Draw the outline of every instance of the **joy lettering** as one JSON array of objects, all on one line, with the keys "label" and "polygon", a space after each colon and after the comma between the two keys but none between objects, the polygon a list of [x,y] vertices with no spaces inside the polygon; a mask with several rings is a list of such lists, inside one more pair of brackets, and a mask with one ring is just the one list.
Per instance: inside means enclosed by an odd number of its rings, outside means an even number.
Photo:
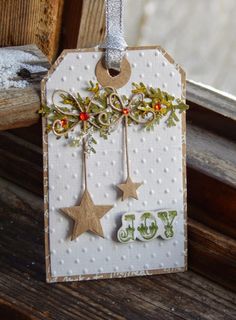
[{"label": "joy lettering", "polygon": [[118,241],[125,243],[131,242],[137,239],[141,241],[150,241],[158,237],[165,239],[169,239],[173,238],[174,234],[174,220],[177,215],[177,211],[173,210],[161,210],[163,211],[154,212],[148,211],[140,213],[127,213],[122,216],[122,225],[117,234]]}]

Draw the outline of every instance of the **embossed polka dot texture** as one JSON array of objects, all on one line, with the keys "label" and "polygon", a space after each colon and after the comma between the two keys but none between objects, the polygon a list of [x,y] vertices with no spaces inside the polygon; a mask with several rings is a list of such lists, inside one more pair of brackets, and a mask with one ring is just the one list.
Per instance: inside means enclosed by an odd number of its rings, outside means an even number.
[{"label": "embossed polka dot texture", "polygon": [[[88,232],[83,234],[74,241],[70,241],[69,236],[74,223],[60,212],[59,208],[73,206],[78,203],[83,189],[81,149],[75,149],[69,146],[65,139],[57,140],[52,133],[48,134],[48,171],[49,187],[48,196],[50,272],[56,279],[63,276],[65,281],[77,276],[93,275],[96,279],[101,274],[111,274],[110,277],[135,274],[148,274],[154,271],[169,272],[171,268],[184,268],[186,259],[185,236],[184,194],[185,190],[183,183],[182,133],[183,129],[181,120],[176,127],[166,128],[165,119],[153,131],[149,131],[129,127],[129,139],[130,163],[133,180],[139,182],[144,182],[138,191],[139,200],[130,199],[124,202],[118,197],[119,193],[115,186],[125,180],[124,169],[123,143],[122,126],[112,133],[108,140],[101,139],[97,136],[96,154],[89,157],[88,162],[88,185],[94,203],[103,205],[108,204],[114,204],[113,209],[101,219],[105,237],[104,239]],[[132,72],[130,80],[125,87],[118,90],[122,94],[129,95],[132,88],[132,82],[142,82],[166,90],[180,99],[182,95],[181,75],[179,68],[175,65],[169,62],[162,50],[150,49],[146,50],[133,50],[129,51],[128,59],[132,67]],[[164,240],[157,238],[147,244],[137,240],[129,244],[119,243],[116,238],[116,233],[121,225],[121,217],[124,213],[148,210],[156,210],[167,209],[177,210],[178,215],[174,224],[175,232],[174,239]],[[86,88],[90,79],[95,79],[95,67],[100,58],[102,53],[98,52],[67,52],[55,70],[49,77],[45,87],[47,103],[50,103],[53,91],[58,88],[71,92],[79,92],[84,98],[87,94]],[[76,127],[75,134],[80,129]]]}]

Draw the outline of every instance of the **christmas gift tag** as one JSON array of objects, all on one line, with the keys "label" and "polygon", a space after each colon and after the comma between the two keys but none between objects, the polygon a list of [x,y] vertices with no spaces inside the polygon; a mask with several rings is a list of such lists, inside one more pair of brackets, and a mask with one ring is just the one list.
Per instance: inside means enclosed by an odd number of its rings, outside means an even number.
[{"label": "christmas gift tag", "polygon": [[[43,118],[45,218],[46,266],[47,282],[138,276],[181,271],[186,270],[186,192],[185,147],[185,76],[184,72],[161,47],[130,48],[125,52],[108,44],[105,49],[67,50],[63,52],[43,82],[43,105],[41,111]],[[111,68],[119,70],[115,74],[108,70],[107,61],[113,63]]]},{"label": "christmas gift tag", "polygon": [[[44,123],[44,149],[45,223],[47,277],[48,281],[63,281],[144,275],[186,270],[186,197],[185,154],[185,117],[183,111],[186,107],[180,100],[184,100],[185,82],[184,73],[162,48],[153,48],[128,49],[124,72],[104,83],[109,76],[101,65],[102,51],[64,51],[44,81],[44,104],[43,111],[48,119]],[[121,81],[127,82],[119,88]]]}]

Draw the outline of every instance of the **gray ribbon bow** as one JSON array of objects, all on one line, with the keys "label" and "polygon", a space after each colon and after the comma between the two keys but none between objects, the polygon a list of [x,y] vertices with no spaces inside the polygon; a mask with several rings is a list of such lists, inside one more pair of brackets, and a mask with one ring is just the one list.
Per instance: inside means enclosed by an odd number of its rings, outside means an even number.
[{"label": "gray ribbon bow", "polygon": [[124,56],[127,45],[124,38],[123,27],[123,0],[106,0],[106,38],[104,43],[100,47],[106,49],[105,54],[105,60],[106,68],[115,70],[120,71],[121,62]]}]

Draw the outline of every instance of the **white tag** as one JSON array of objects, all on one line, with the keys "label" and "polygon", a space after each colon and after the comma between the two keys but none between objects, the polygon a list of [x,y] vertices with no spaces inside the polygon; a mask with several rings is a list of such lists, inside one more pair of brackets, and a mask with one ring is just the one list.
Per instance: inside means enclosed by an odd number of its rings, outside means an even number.
[{"label": "white tag", "polygon": [[[129,126],[128,130],[129,154],[132,180],[143,182],[142,186],[137,190],[138,200],[132,198],[122,201],[116,186],[125,180],[123,141],[123,129],[122,124],[105,140],[96,133],[95,137],[97,141],[96,154],[89,156],[87,163],[89,191],[95,204],[102,205],[111,204],[115,206],[100,219],[104,234],[104,239],[90,232],[85,232],[73,241],[69,240],[73,227],[73,221],[61,212],[60,208],[71,207],[79,204],[83,191],[82,156],[81,148],[76,148],[69,146],[68,140],[63,137],[59,141],[52,132],[44,135],[45,201],[45,228],[49,227],[49,233],[45,232],[46,244],[46,254],[50,254],[50,259],[46,259],[47,269],[47,278],[49,282],[121,277],[180,271],[186,270],[186,195],[185,152],[185,114],[178,114],[179,120],[174,127],[167,128],[165,116],[151,132],[136,126]],[[166,91],[177,98],[184,99],[185,89],[185,74],[160,47],[132,48],[127,51],[127,59],[131,68],[131,73],[127,83],[116,91],[121,95],[130,96],[133,82],[142,82],[146,85]],[[51,105],[53,92],[58,89],[66,91],[75,95],[78,91],[84,99],[88,94],[86,90],[89,81],[98,82],[95,71],[98,63],[102,56],[102,51],[67,50],[63,52],[51,70],[43,85],[43,95],[45,104]],[[166,211],[166,207],[170,211],[176,211],[177,215],[173,221],[174,234],[170,237],[165,237],[165,229],[159,216],[153,217],[160,229],[152,240],[144,243],[145,239],[135,232],[135,241],[126,244],[118,242],[117,233],[122,225],[122,216],[128,213],[143,212],[152,212],[155,216],[158,212]],[[72,135],[77,135],[81,128],[77,125]]]}]

